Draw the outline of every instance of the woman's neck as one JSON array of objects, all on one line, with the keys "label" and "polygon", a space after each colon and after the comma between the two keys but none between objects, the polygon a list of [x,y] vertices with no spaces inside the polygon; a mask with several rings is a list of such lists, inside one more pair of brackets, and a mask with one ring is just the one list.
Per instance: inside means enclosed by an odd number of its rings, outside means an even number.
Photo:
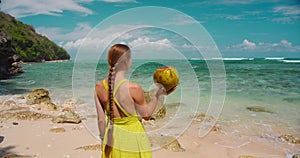
[{"label": "woman's neck", "polygon": [[115,82],[118,82],[125,78],[125,71],[118,71],[115,75]]}]

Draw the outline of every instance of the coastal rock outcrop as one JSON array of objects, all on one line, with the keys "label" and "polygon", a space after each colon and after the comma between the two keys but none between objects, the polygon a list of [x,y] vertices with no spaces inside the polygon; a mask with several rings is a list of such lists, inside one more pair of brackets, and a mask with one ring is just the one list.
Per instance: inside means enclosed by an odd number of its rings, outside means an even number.
[{"label": "coastal rock outcrop", "polygon": [[40,104],[44,107],[50,110],[56,110],[57,108],[57,107],[53,102],[52,104],[51,99],[49,95],[49,91],[48,91],[44,89],[36,89],[34,90],[30,93],[27,95],[26,100],[26,104],[31,105],[36,104]]},{"label": "coastal rock outcrop", "polygon": [[79,115],[73,111],[64,111],[64,112],[56,117],[55,116],[52,120],[53,123],[68,123],[77,124],[81,123],[82,120],[81,119]]},{"label": "coastal rock outcrop", "polygon": [[9,77],[18,73],[22,73],[23,71],[19,65],[18,64],[19,59],[17,55],[15,55],[15,51],[11,44],[11,37],[8,36],[7,33],[0,29],[0,79],[8,79]]},{"label": "coastal rock outcrop", "polygon": [[24,110],[20,111],[16,110],[9,110],[11,111],[4,112],[0,112],[0,121],[2,120],[6,120],[10,119],[15,120],[35,120],[51,118],[53,116],[51,116],[47,114],[40,113],[32,111]]}]

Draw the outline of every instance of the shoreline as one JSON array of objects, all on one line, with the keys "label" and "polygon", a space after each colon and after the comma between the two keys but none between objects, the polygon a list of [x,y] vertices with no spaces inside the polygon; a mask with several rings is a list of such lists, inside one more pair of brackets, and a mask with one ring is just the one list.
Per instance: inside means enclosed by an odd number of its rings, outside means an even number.
[{"label": "shoreline", "polygon": [[54,63],[65,62],[69,62],[73,60],[67,59],[63,60],[57,60],[43,61],[34,61],[30,62],[26,61],[28,62],[21,61],[20,64],[20,65],[25,64],[40,63]]}]

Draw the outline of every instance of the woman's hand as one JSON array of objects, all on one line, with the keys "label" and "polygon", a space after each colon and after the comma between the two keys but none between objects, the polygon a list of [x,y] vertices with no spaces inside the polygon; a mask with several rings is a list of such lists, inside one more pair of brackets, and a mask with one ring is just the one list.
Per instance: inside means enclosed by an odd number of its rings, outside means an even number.
[{"label": "woman's hand", "polygon": [[155,96],[156,97],[158,98],[162,95],[167,95],[167,92],[164,87],[160,87],[157,92]]}]

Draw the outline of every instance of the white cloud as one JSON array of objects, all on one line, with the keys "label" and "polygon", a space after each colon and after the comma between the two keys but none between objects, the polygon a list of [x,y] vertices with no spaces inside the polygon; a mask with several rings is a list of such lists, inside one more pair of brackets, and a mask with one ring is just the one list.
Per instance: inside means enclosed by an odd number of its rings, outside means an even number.
[{"label": "white cloud", "polygon": [[279,6],[275,7],[273,11],[276,13],[282,13],[282,14],[287,16],[290,15],[299,15],[300,13],[300,5],[297,5],[293,6]]},{"label": "white cloud", "polygon": [[290,42],[284,39],[278,42],[274,43],[268,43],[262,42],[256,43],[248,41],[250,40],[245,39],[241,44],[234,45],[226,47],[225,47],[224,51],[229,52],[300,52],[300,46],[295,46]]},{"label": "white cloud", "polygon": [[[174,54],[176,45],[170,41],[167,37],[165,38],[160,38],[153,35],[148,34],[150,30],[140,30],[131,32],[123,33],[123,31],[133,26],[125,25],[115,25],[105,29],[97,29],[97,28],[93,30],[93,34],[88,36],[83,36],[79,38],[71,40],[72,35],[76,35],[75,30],[65,35],[59,33],[55,36],[60,38],[69,37],[70,40],[63,42],[58,43],[69,52],[73,57],[79,49],[83,53],[87,53],[91,50],[98,50],[109,47],[111,42],[116,43],[120,43],[127,44],[132,49],[134,54],[134,58],[157,58],[157,57],[161,58],[165,58],[170,57],[170,54]],[[82,45],[84,45],[84,49],[82,49]],[[80,28],[81,25],[78,25],[78,28]],[[90,28],[88,27],[81,27],[83,28]],[[80,30],[86,30],[82,29]],[[160,56],[157,55],[160,54]]]},{"label": "white cloud", "polygon": [[241,15],[228,15],[227,14],[226,19],[231,20],[238,20],[243,19]]},{"label": "white cloud", "polygon": [[[88,26],[81,28],[83,29],[79,29],[78,27],[74,29],[74,31],[69,33],[65,35],[59,34],[56,36],[64,37],[62,36],[70,37],[69,41],[64,44],[63,43],[63,47],[67,49],[74,48],[78,49],[83,42],[88,45],[97,45],[103,43],[107,43],[112,40],[122,35],[122,30],[124,30],[130,26],[127,25],[115,25],[103,30],[96,30],[98,29],[93,30],[93,35],[91,35],[87,36],[90,30]],[[131,37],[128,33],[125,33],[124,36],[120,37],[120,39],[124,39],[123,40],[128,38]],[[76,31],[81,30],[82,33],[79,33]],[[74,35],[78,35],[78,37],[73,37]],[[106,35],[104,38],[103,35]],[[77,25],[80,26],[82,25]]]},{"label": "white cloud", "polygon": [[228,49],[232,49],[235,50],[233,49],[240,50],[252,50],[256,48],[256,44],[253,42],[248,41],[250,40],[244,39],[242,43],[240,44],[234,45],[226,48]]},{"label": "white cloud", "polygon": [[[197,22],[197,21],[193,19],[190,17],[184,16],[180,14],[178,15],[176,15],[171,21],[166,23],[166,24],[175,25],[184,25],[193,24]],[[200,22],[198,23],[202,23],[204,22]]]},{"label": "white cloud", "polygon": [[63,32],[62,28],[53,28],[39,27],[35,30],[39,33],[46,36],[52,40],[77,40],[77,39],[85,37],[92,28],[89,24],[85,23],[78,23],[72,32],[67,33],[63,33]]},{"label": "white cloud", "polygon": [[194,48],[193,46],[185,43],[185,45],[184,43],[181,47],[185,49],[189,49]]},{"label": "white cloud", "polygon": [[165,38],[163,39],[155,40],[151,41],[150,38],[151,37],[140,37],[128,43],[129,46],[132,47],[138,47],[140,45],[146,45],[144,44],[153,45],[166,45],[170,46],[174,45],[170,42],[170,40]]},{"label": "white cloud", "polygon": [[281,40],[280,42],[283,46],[288,47],[292,47],[292,43],[287,41],[288,40]]},{"label": "white cloud", "polygon": [[65,10],[77,12],[81,13],[84,15],[92,14],[93,12],[89,9],[80,5],[80,3],[84,3],[91,2],[91,0],[51,0],[53,1],[43,0],[6,0],[1,2],[3,3],[1,7],[3,11],[8,13],[12,15],[17,18],[25,17],[30,16],[42,14],[49,15],[57,16],[61,16],[62,14]]},{"label": "white cloud", "polygon": [[275,22],[286,23],[292,23],[298,20],[299,18],[300,20],[300,5],[295,5],[293,6],[278,6],[273,9],[273,11],[275,14],[279,14],[279,17],[276,17],[271,20]]},{"label": "white cloud", "polygon": [[252,49],[256,47],[256,44],[247,40],[248,39],[245,39],[242,44],[241,46],[247,48]]},{"label": "white cloud", "polygon": [[135,0],[102,0],[100,1],[111,3],[125,3],[138,2]]}]

